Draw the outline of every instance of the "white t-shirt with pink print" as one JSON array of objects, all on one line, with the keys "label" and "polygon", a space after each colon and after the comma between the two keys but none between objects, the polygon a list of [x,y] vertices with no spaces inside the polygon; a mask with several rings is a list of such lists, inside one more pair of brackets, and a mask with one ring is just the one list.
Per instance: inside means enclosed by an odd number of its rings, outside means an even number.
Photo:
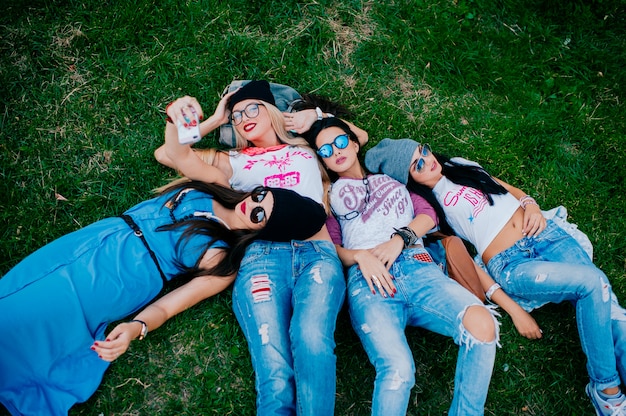
[{"label": "white t-shirt with pink print", "polygon": [[519,201],[510,193],[499,195],[491,194],[494,204],[490,205],[485,195],[479,190],[466,186],[455,184],[446,177],[442,177],[433,189],[433,193],[445,212],[446,218],[450,225],[460,237],[472,243],[481,256],[485,250],[513,215],[520,206]]},{"label": "white t-shirt with pink print", "polygon": [[318,163],[315,155],[312,150],[301,147],[283,144],[266,148],[256,147],[249,147],[239,151],[233,150],[229,152],[229,158],[232,169],[232,176],[229,181],[232,188],[246,192],[252,191],[256,186],[263,186],[290,189],[301,195],[322,203],[323,198],[323,186]]}]

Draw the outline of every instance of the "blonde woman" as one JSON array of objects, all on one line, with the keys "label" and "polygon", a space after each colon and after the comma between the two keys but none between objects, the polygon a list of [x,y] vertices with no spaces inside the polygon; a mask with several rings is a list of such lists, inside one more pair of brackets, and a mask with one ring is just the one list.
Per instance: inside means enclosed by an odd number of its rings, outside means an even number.
[{"label": "blonde woman", "polygon": [[[345,284],[343,269],[325,226],[319,233],[309,239],[278,243],[258,240],[248,248],[234,285],[233,296],[233,309],[247,340],[256,376],[257,414],[334,415],[336,363],[334,334],[337,316],[344,300]],[[268,81],[253,81],[224,96],[211,116],[200,124],[200,134],[204,136],[230,121],[233,125],[240,148],[225,152],[210,151],[212,158],[201,157],[202,153],[179,143],[175,123],[195,113],[202,116],[202,107],[193,97],[181,97],[168,107],[167,113],[172,122],[166,125],[165,144],[155,152],[157,160],[179,171],[188,178],[224,184],[240,190],[249,190],[259,185],[290,189],[323,204],[324,190],[321,169],[314,153],[302,138],[293,138],[286,130],[285,116],[277,109]]]}]

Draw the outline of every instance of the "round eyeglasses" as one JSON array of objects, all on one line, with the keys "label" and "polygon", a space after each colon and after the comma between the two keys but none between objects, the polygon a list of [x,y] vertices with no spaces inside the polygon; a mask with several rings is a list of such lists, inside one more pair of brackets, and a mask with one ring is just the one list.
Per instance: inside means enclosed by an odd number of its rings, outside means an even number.
[{"label": "round eyeglasses", "polygon": [[430,147],[429,144],[425,144],[421,146],[420,155],[420,157],[411,163],[411,166],[415,165],[415,171],[418,173],[422,171],[424,169],[425,163],[424,157],[426,157],[433,153],[432,152]]},{"label": "round eyeglasses", "polygon": [[256,118],[259,114],[259,106],[265,105],[261,103],[252,103],[247,105],[244,109],[240,111],[236,111],[232,112],[231,116],[232,124],[235,125],[240,125],[243,120],[244,113],[248,118]]},{"label": "round eyeglasses", "polygon": [[338,149],[345,149],[348,145],[350,140],[348,134],[343,134],[336,136],[332,143],[328,143],[320,146],[316,153],[323,158],[328,158],[333,155],[334,151],[332,147],[334,145]]}]

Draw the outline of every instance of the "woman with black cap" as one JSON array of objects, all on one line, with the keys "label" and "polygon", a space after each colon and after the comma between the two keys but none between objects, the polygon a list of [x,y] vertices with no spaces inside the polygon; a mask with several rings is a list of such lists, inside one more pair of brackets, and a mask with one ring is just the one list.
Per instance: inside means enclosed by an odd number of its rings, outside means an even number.
[{"label": "woman with black cap", "polygon": [[[0,279],[0,402],[13,414],[66,415],[75,403],[84,402],[94,393],[110,363],[127,351],[132,339],[143,339],[173,316],[228,287],[233,281],[246,248],[254,239],[281,241],[306,238],[318,232],[324,224],[326,214],[319,204],[290,190],[260,187],[249,193],[241,193],[218,185],[190,181],[170,187],[159,196],[138,204],[120,216],[101,220],[49,243],[24,259]],[[151,303],[171,280],[185,283]],[[105,336],[107,325],[139,311],[131,320],[117,325]]]},{"label": "woman with black cap", "polygon": [[[342,266],[325,227],[311,239],[279,243],[258,240],[248,248],[233,288],[233,309],[247,340],[256,376],[257,414],[333,415],[336,381],[336,363],[334,334],[337,317],[345,296],[345,282]],[[201,116],[203,111],[196,99],[184,96],[167,107],[167,114],[171,121],[166,124],[164,145],[154,153],[159,161],[178,170],[188,178],[219,183],[241,190],[249,190],[260,185],[291,189],[322,204],[324,192],[321,168],[313,152],[302,138],[294,138],[286,132],[283,114],[277,109],[268,81],[251,81],[240,89],[227,94],[221,99],[214,114],[200,124],[200,135],[205,135],[230,121],[233,126],[241,148],[225,152],[211,152],[211,157],[200,158],[190,147],[179,143],[175,123],[196,113]],[[301,220],[305,223],[308,219],[304,214]]]}]

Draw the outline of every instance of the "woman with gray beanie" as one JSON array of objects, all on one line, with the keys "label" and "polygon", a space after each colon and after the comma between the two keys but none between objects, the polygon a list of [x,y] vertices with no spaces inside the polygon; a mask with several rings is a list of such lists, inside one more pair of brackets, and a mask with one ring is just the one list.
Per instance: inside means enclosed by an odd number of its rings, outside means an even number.
[{"label": "woman with gray beanie", "polygon": [[[491,176],[478,164],[460,158],[450,159],[431,152],[429,147],[415,143],[410,158],[405,157],[411,143],[386,139],[367,152],[366,163],[369,169],[387,173],[408,184],[408,189],[433,201],[450,227],[460,236],[474,245],[495,282],[490,291],[504,290],[518,303],[529,311],[552,302],[570,301],[575,305],[577,325],[582,348],[587,358],[587,368],[590,380],[585,388],[598,416],[623,414],[626,407],[626,396],[620,391],[620,384],[626,382],[626,310],[620,307],[605,274],[595,266],[587,253],[573,237],[551,220],[545,219],[536,200],[519,189]],[[399,160],[398,152],[403,152],[403,159]]]},{"label": "woman with gray beanie", "polygon": [[372,415],[405,415],[408,408],[410,392],[415,383],[415,363],[404,332],[407,326],[421,327],[452,338],[459,347],[454,386],[454,394],[448,415],[483,415],[498,341],[498,324],[491,309],[455,281],[446,277],[422,244],[422,236],[436,225],[436,217],[431,207],[421,198],[410,194],[403,184],[384,174],[368,175],[358,160],[360,146],[354,134],[346,124],[337,119],[324,119],[315,123],[305,137],[335,179],[329,193],[331,212],[327,225],[343,264],[348,270],[348,305],[352,325],[376,371],[372,401]]},{"label": "woman with gray beanie", "polygon": [[[411,139],[399,139],[395,140],[386,138],[365,154],[365,165],[374,172],[385,173],[402,183],[408,186],[410,191],[419,187],[412,178],[409,171],[413,164],[420,164],[413,169],[418,169],[424,162],[423,157],[430,154],[430,148],[428,144],[422,144]],[[478,277],[480,287],[484,295],[480,297],[498,305],[508,313],[520,335],[530,339],[537,339],[542,337],[542,332],[534,318],[500,288],[489,274],[488,274],[470,258],[471,264],[474,268],[473,275]],[[420,193],[434,209],[437,214],[438,222],[438,234],[448,236],[457,236],[446,220],[445,213],[431,192],[422,192]],[[459,248],[453,255],[469,257],[467,251],[461,252],[463,248]],[[449,259],[450,253],[445,253],[451,264],[455,259]],[[437,250],[429,245],[430,250]],[[467,280],[462,275],[458,277]]]}]

